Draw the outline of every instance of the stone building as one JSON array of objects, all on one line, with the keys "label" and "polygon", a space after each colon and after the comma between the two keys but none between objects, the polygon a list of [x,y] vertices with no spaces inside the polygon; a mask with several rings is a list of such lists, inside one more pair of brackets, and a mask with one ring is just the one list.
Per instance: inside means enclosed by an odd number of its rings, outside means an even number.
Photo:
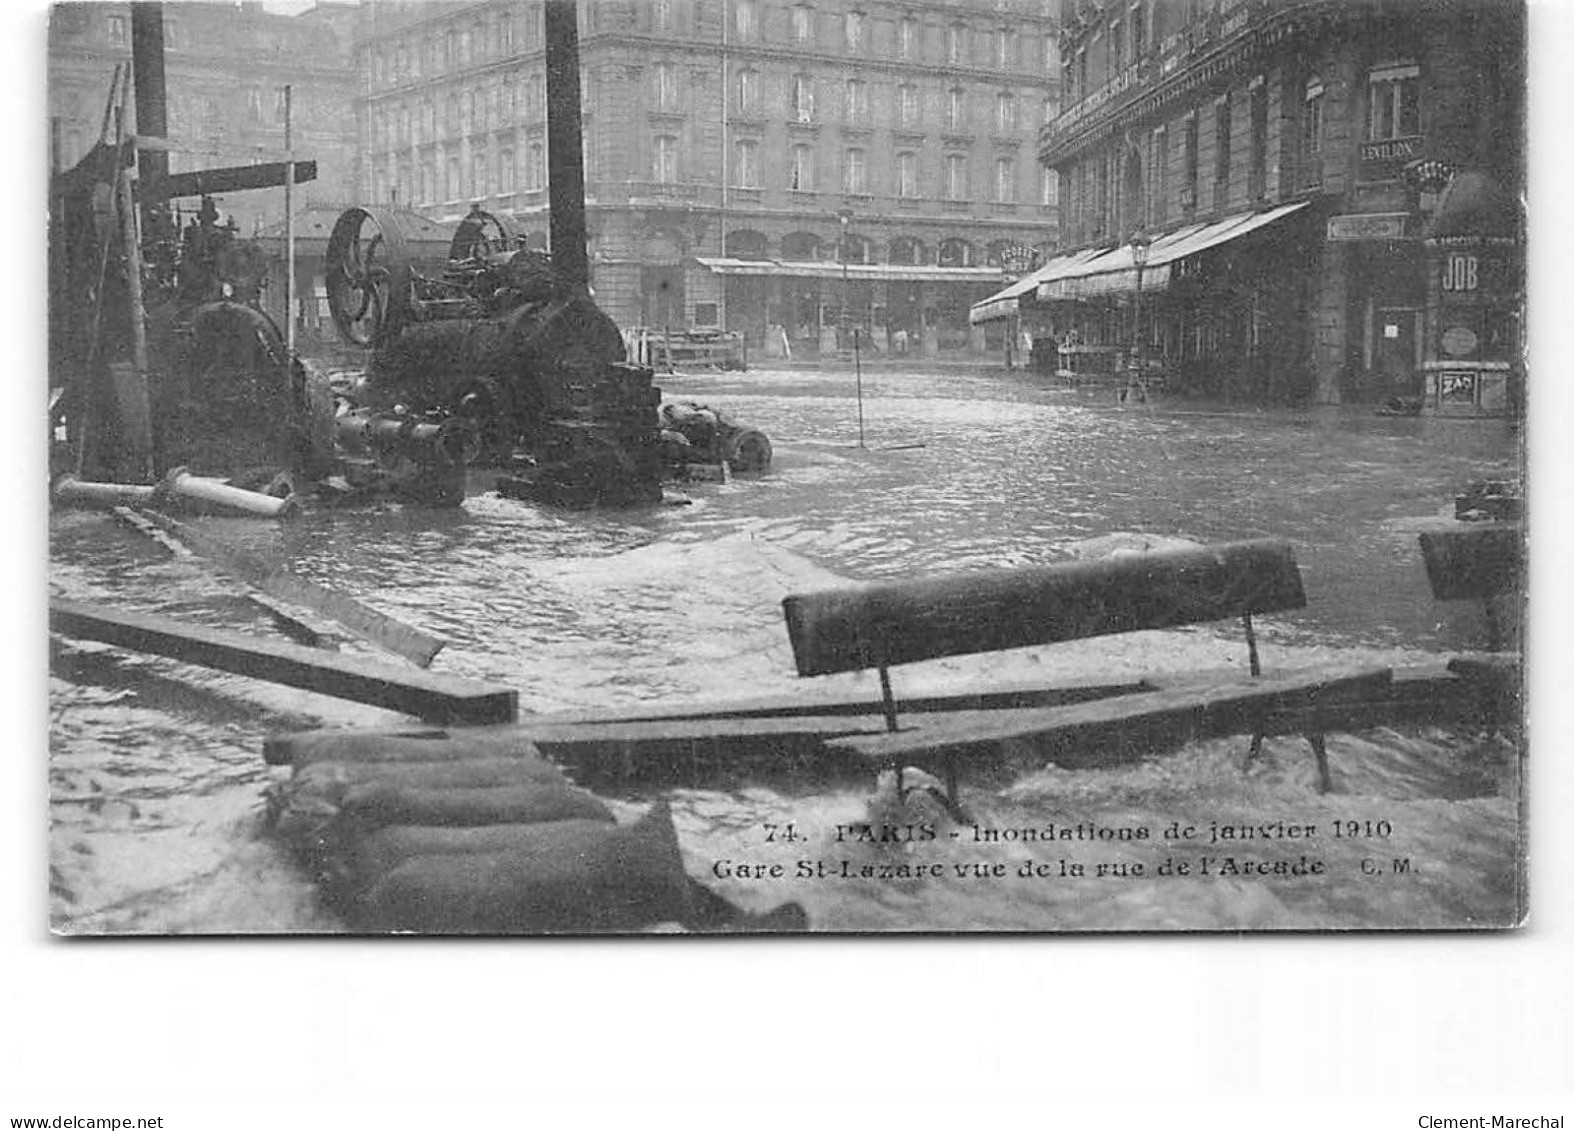
[{"label": "stone building", "polygon": [[[1060,65],[1052,0],[589,0],[580,6],[587,209],[593,286],[601,306],[623,326],[745,330],[756,348],[781,349],[784,335],[795,355],[848,344],[840,324],[862,327],[864,348],[940,351],[984,348],[984,331],[968,326],[968,306],[1000,286],[1002,250],[1015,246],[1054,249],[1059,183],[1035,162],[1037,129],[1059,111]],[[465,5],[377,3],[364,6],[360,51],[364,199],[412,205],[432,218],[455,222],[473,202],[510,217],[537,243],[547,234],[544,50],[541,3],[493,0]]]},{"label": "stone building", "polygon": [[[301,203],[341,203],[352,197],[356,182],[353,108],[356,87],[350,48],[356,20],[353,4],[321,4],[294,16],[267,12],[259,2],[237,4],[173,3],[163,4],[167,111],[171,173],[281,159],[284,151],[284,86],[291,85],[292,146],[303,159],[316,159],[318,177],[296,189]],[[117,63],[131,67],[131,16],[129,3],[70,3],[52,8],[48,42],[48,112],[54,126],[56,167],[69,168],[98,141]],[[225,195],[215,203],[244,236],[283,218],[283,190],[253,190]],[[127,132],[135,132],[135,120],[124,123]],[[176,202],[194,210],[197,202]]]},{"label": "stone building", "polygon": [[[1020,316],[1041,335],[1086,351],[1112,350],[1123,366],[1139,340],[1145,359],[1184,390],[1266,401],[1373,401],[1445,411],[1501,411],[1516,394],[1521,337],[1523,251],[1520,200],[1524,175],[1524,12],[1513,0],[1064,0],[1064,112],[1042,130],[1038,157],[1059,176],[1064,253],[1016,288],[974,308],[975,320]],[[1139,271],[1131,240],[1150,240]]]}]

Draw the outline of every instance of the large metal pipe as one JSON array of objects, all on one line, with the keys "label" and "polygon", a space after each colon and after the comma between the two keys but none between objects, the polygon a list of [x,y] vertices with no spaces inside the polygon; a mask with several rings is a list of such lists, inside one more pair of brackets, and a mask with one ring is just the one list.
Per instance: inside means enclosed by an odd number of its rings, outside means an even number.
[{"label": "large metal pipe", "polygon": [[294,496],[282,498],[234,487],[219,480],[190,475],[184,467],[172,469],[159,485],[160,494],[179,496],[224,507],[244,513],[265,517],[287,518],[295,514],[300,507]]},{"label": "large metal pipe", "polygon": [[582,142],[581,99],[576,0],[547,0],[544,6],[550,221],[549,234],[553,267],[563,285],[588,292],[589,276]]}]

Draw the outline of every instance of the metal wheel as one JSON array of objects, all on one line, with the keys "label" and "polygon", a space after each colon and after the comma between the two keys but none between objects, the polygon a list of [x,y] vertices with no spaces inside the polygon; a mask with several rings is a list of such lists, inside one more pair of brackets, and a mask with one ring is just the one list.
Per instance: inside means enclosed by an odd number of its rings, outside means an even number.
[{"label": "metal wheel", "polygon": [[488,255],[515,250],[517,243],[517,231],[508,217],[483,211],[475,211],[461,220],[450,246],[449,261],[457,262],[475,258],[485,259]]},{"label": "metal wheel", "polygon": [[376,346],[394,334],[407,309],[410,271],[403,238],[389,217],[373,210],[354,208],[343,213],[335,224],[326,253],[325,280],[331,314],[343,339],[363,347]]}]

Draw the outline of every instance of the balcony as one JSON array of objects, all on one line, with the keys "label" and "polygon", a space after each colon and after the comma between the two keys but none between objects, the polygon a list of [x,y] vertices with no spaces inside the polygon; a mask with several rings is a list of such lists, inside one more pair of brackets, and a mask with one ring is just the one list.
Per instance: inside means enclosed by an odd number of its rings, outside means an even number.
[{"label": "balcony", "polygon": [[[1262,50],[1279,42],[1310,13],[1337,8],[1341,0],[1242,0],[1225,16],[1213,13],[1164,38],[1152,52],[1136,60],[1100,86],[1088,92],[1039,131],[1040,160],[1054,161],[1096,124],[1109,120],[1150,93],[1158,91],[1161,105],[1169,90],[1179,90],[1174,81],[1199,66],[1234,68],[1246,66]],[[1145,111],[1158,108],[1152,100],[1144,100]]]}]

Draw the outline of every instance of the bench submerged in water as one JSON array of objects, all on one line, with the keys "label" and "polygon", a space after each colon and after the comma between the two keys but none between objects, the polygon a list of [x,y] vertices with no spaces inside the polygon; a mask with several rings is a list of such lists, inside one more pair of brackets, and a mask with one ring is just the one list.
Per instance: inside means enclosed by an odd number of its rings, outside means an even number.
[{"label": "bench submerged in water", "polygon": [[[1200,738],[1251,732],[1254,757],[1263,736],[1288,726],[1307,735],[1317,759],[1320,788],[1330,787],[1322,723],[1339,721],[1331,707],[1380,694],[1393,677],[1385,666],[1262,675],[1252,616],[1304,607],[1306,598],[1293,553],[1286,542],[1257,540],[1025,569],[983,571],[789,596],[783,609],[800,677],[876,668],[880,677],[886,732],[833,738],[827,745],[862,755],[898,772],[908,763],[943,772],[954,799],[958,757],[969,751],[1007,741],[1025,741],[1081,764],[1105,764]],[[1159,682],[1154,689],[1065,706],[1007,709],[900,725],[889,668],[917,661],[1238,618],[1245,631],[1249,676]]]}]

